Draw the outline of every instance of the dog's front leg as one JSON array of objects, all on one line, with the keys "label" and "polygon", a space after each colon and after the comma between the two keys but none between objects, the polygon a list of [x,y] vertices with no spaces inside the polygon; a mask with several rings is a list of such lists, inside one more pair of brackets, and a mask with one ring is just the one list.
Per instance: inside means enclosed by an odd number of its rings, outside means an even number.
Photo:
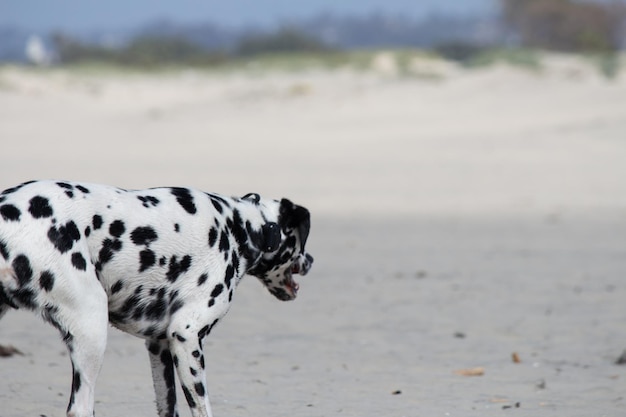
[{"label": "dog's front leg", "polygon": [[214,319],[210,324],[197,328],[207,322],[198,318],[196,313],[192,310],[188,316],[182,312],[170,326],[168,333],[169,342],[174,364],[176,368],[180,383],[193,417],[212,417],[211,408],[205,383],[206,381],[205,364],[202,345],[202,340],[210,331],[213,326],[217,323],[218,319]]},{"label": "dog's front leg", "polygon": [[159,417],[174,417],[178,416],[176,404],[176,397],[175,374],[174,365],[168,342],[167,340],[161,341],[155,341],[149,340],[145,342],[150,355],[150,360],[157,407]]}]

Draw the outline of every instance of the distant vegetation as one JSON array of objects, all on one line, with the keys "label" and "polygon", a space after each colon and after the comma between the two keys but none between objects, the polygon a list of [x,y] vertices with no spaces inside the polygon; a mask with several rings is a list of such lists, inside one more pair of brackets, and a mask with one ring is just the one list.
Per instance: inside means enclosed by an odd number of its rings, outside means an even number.
[{"label": "distant vegetation", "polygon": [[[603,72],[610,74],[615,72],[619,61],[614,54],[623,47],[626,40],[626,6],[622,3],[606,3],[572,0],[500,0],[502,13],[502,42],[498,44],[478,42],[474,39],[454,40],[440,40],[426,48],[436,55],[469,66],[481,66],[500,59],[519,66],[538,67],[538,60],[533,50],[552,50],[570,52],[581,52],[598,56]],[[341,39],[331,44],[315,35],[310,26],[293,27],[241,36],[227,46],[208,46],[206,41],[215,38],[210,36],[186,37],[183,31],[173,32],[153,32],[149,35],[144,33],[117,47],[107,47],[91,43],[63,34],[56,34],[51,38],[57,64],[101,63],[140,68],[175,66],[217,67],[226,65],[251,62],[262,57],[267,60],[269,56],[277,62],[296,55],[301,62],[315,62],[333,66],[363,60],[363,55],[348,47],[340,48]],[[409,32],[407,23],[400,19],[405,36],[401,40],[406,43],[408,34],[420,38],[418,32]],[[378,48],[402,48],[404,44],[382,45]],[[368,27],[368,32],[372,37],[377,33],[374,27]],[[373,18],[370,23],[381,23]],[[419,44],[419,39],[415,39],[414,45]]]},{"label": "distant vegetation", "polygon": [[602,3],[598,2],[567,0],[501,0],[504,22],[512,28],[523,46],[569,52],[588,52],[599,53],[614,52],[621,48],[625,39],[626,5],[618,2]]},{"label": "distant vegetation", "polygon": [[118,48],[112,48],[82,43],[78,40],[62,34],[55,34],[52,39],[58,56],[58,61],[63,64],[74,64],[99,62],[136,67],[152,67],[166,65],[199,66],[213,66],[265,54],[278,54],[330,52],[334,49],[315,38],[294,29],[282,29],[275,33],[244,37],[232,51],[218,50],[208,50],[190,41],[178,36],[143,36],[135,39],[125,46]]}]

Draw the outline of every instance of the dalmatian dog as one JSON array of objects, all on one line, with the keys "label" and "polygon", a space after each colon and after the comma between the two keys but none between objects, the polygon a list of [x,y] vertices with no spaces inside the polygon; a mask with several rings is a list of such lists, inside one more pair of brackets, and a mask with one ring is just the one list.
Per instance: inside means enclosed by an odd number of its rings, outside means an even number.
[{"label": "dalmatian dog", "polygon": [[245,274],[256,276],[275,297],[284,301],[296,299],[299,286],[293,279],[294,274],[307,274],[314,259],[304,250],[311,225],[309,211],[285,199],[278,200],[262,199],[256,194],[233,198],[186,188],[173,187],[131,191],[103,185],[53,181],[33,181],[5,190],[0,196],[0,317],[10,308],[32,310],[57,329],[68,348],[73,370],[73,377],[67,415],[73,417],[94,417],[94,392],[106,345],[108,323],[126,332],[145,339],[150,360],[159,417],[178,417],[175,382],[177,376],[193,417],[212,416],[205,380],[203,340],[226,313],[232,301],[235,288]]}]

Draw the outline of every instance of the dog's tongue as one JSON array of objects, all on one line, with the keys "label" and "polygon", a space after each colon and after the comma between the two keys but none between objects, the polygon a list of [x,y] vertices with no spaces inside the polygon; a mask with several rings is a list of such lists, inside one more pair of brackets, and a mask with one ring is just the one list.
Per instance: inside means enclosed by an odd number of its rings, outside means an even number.
[{"label": "dog's tongue", "polygon": [[299,288],[299,284],[291,277],[290,277],[287,282],[287,286],[291,289],[294,294],[295,294],[298,292]]}]

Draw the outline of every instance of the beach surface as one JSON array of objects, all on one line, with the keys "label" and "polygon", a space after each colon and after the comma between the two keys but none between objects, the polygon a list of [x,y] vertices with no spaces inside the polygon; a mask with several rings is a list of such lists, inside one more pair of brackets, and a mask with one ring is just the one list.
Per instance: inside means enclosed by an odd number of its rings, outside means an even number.
[{"label": "beach surface", "polygon": [[[445,62],[415,62],[412,74],[398,73],[383,53],[373,61],[371,70],[229,71],[172,70],[152,73],[0,67],[0,190],[31,179],[52,178],[111,184],[126,188],[189,186],[233,196],[255,191],[266,197],[286,197],[310,209],[313,223],[307,250],[316,258],[310,274],[300,278],[299,298],[286,304],[273,298],[254,277],[246,277],[239,286],[230,312],[205,342],[208,387],[215,416],[475,416],[508,415],[588,417],[626,415],[626,366],[615,363],[626,347],[626,71],[607,79],[588,60],[570,56],[548,56],[541,70],[498,65],[468,70]],[[0,417],[64,416],[71,384],[71,364],[57,331],[27,311],[10,311],[0,322],[0,346],[13,346],[21,353],[0,358]],[[105,361],[96,387],[97,416],[156,416],[148,358],[143,341],[111,328]],[[191,415],[179,391],[180,416]]]}]

